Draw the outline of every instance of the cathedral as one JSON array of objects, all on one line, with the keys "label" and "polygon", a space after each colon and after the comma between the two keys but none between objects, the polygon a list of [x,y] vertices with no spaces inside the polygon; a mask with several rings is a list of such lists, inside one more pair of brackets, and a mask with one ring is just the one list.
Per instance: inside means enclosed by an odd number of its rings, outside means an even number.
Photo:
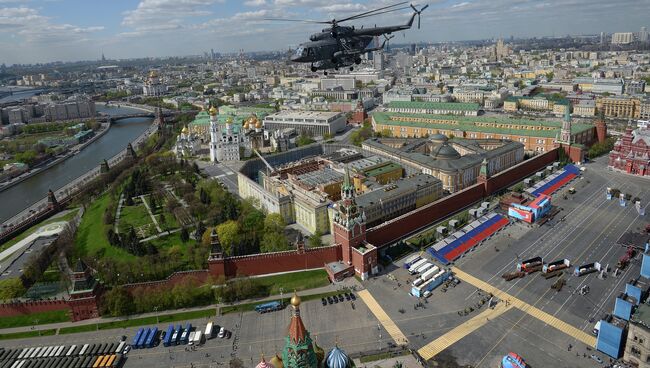
[{"label": "cathedral", "polygon": [[[210,158],[211,162],[239,161],[241,157],[249,157],[253,151],[249,137],[243,130],[244,127],[233,123],[232,117],[227,118],[224,125],[219,124],[217,116],[218,112],[216,107],[209,108],[210,122]],[[261,122],[256,121],[256,128],[261,129]]]},{"label": "cathedral", "polygon": [[264,355],[256,368],[348,368],[355,367],[354,363],[346,354],[343,350],[336,346],[326,355],[323,349],[318,346],[312,339],[301,318],[299,308],[301,301],[300,297],[295,293],[291,300],[292,315],[285,341],[285,346],[280,357],[277,353],[267,362]]}]

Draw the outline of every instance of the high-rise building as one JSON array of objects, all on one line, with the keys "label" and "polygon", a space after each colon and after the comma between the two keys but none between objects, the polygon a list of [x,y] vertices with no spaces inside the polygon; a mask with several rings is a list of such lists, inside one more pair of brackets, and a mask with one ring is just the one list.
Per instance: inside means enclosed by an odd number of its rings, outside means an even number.
[{"label": "high-rise building", "polygon": [[618,44],[620,45],[632,43],[634,39],[634,34],[631,32],[624,32],[620,33],[615,33],[612,35],[612,39],[611,43],[614,44]]},{"label": "high-rise building", "polygon": [[604,32],[601,32],[600,35],[600,44],[603,45],[604,45],[604,42],[605,36]]},{"label": "high-rise building", "polygon": [[646,27],[641,27],[641,29],[639,33],[638,31],[637,37],[638,41],[643,42],[647,42],[649,39],[649,34]]},{"label": "high-rise building", "polygon": [[375,69],[379,71],[383,71],[385,67],[385,64],[384,55],[383,51],[374,51],[373,54],[373,59],[374,69]]}]

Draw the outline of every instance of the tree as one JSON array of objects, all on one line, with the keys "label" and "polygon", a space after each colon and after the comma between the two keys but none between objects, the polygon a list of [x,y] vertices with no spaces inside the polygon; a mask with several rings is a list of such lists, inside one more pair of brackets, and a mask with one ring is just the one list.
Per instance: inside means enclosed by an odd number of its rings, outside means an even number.
[{"label": "tree", "polygon": [[104,304],[107,311],[110,315],[117,316],[121,316],[130,314],[135,311],[134,304],[131,296],[125,288],[121,287],[115,287],[104,295]]},{"label": "tree", "polygon": [[265,253],[281,251],[289,250],[289,243],[284,233],[273,232],[265,233],[260,244],[260,252]]},{"label": "tree", "polygon": [[245,367],[241,359],[237,358],[234,358],[230,360],[229,365],[230,368],[243,368]]},{"label": "tree", "polygon": [[301,146],[307,145],[315,142],[316,141],[304,133],[302,134],[296,138],[296,146],[300,147]]},{"label": "tree", "polygon": [[2,280],[0,280],[0,301],[6,301],[22,296],[26,291],[22,281],[19,277],[15,277]]},{"label": "tree", "polygon": [[282,216],[278,213],[269,213],[264,220],[264,233],[280,233],[284,231],[286,224]]},{"label": "tree", "polygon": [[189,233],[186,227],[183,227],[180,233],[180,238],[183,243],[186,243],[189,239]]},{"label": "tree", "polygon": [[315,233],[308,238],[308,244],[310,248],[322,247],[323,243],[321,237],[322,237],[322,233],[321,232],[317,230]]},{"label": "tree", "polygon": [[233,220],[229,220],[217,226],[217,232],[225,255],[231,255],[233,247],[237,246],[241,241],[242,235],[240,226],[238,222]]}]

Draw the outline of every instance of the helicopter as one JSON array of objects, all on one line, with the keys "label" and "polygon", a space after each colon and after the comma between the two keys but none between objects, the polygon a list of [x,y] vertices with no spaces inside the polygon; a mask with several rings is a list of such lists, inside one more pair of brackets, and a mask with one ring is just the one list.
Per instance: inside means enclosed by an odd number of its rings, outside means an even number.
[{"label": "helicopter", "polygon": [[[303,20],[275,18],[264,18],[270,21],[287,21],[308,23],[329,24],[330,28],[325,28],[321,32],[313,34],[309,37],[310,42],[301,43],[290,58],[291,62],[310,63],[312,73],[320,70],[337,69],[348,66],[352,72],[353,66],[361,63],[361,55],[369,52],[382,50],[387,42],[394,36],[388,36],[395,32],[410,29],[416,16],[418,17],[418,30],[420,26],[420,15],[429,5],[425,5],[419,10],[413,5],[404,6],[408,2],[401,2],[395,4],[368,11],[338,20],[334,19],[327,21]],[[340,25],[341,23],[410,8],[414,11],[406,24],[400,25],[364,28],[363,27],[357,29],[353,26]],[[372,45],[373,41],[380,36],[386,38],[380,46],[377,41]]]}]

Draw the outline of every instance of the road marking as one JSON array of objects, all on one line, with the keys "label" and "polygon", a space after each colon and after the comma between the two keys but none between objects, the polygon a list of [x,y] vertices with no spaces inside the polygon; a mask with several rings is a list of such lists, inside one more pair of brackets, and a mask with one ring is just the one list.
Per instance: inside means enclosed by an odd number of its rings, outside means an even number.
[{"label": "road marking", "polygon": [[379,321],[385,329],[394,340],[398,344],[408,344],[408,340],[402,332],[377,302],[374,297],[370,294],[368,290],[362,290],[358,292],[359,296],[364,302]]},{"label": "road marking", "polygon": [[512,304],[507,306],[504,302],[500,302],[494,309],[487,308],[486,310],[460,325],[426,345],[417,351],[425,360],[429,360],[466,336],[470,334],[507,311],[512,308]]},{"label": "road marking", "polygon": [[507,300],[514,307],[532,316],[568,335],[582,342],[591,347],[595,347],[597,339],[593,336],[533,306],[485,282],[453,266],[451,271],[460,279],[480,289],[492,294],[502,300]]}]

